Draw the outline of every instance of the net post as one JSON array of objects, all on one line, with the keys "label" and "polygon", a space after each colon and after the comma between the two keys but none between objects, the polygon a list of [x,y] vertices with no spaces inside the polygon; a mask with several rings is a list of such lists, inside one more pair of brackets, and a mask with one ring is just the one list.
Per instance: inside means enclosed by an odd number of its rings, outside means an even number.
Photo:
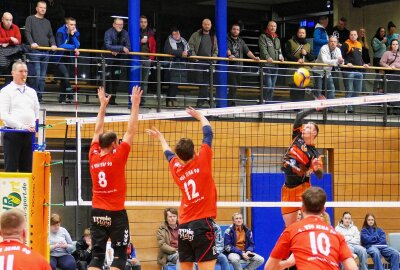
[{"label": "net post", "polygon": [[157,59],[156,65],[156,69],[157,87],[157,112],[160,112],[161,110],[161,65],[159,60]]},{"label": "net post", "polygon": [[214,82],[214,72],[215,68],[213,62],[210,62],[209,73],[210,73],[209,80],[209,100],[210,108],[213,108],[214,106],[214,102],[213,98],[214,94],[213,92]]}]

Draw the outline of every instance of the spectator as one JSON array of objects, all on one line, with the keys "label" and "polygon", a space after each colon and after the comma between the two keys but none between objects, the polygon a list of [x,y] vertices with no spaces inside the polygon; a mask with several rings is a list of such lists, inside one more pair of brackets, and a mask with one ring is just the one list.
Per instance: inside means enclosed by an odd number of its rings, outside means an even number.
[{"label": "spectator", "polygon": [[221,268],[221,270],[230,270],[228,259],[224,253],[224,238],[222,235],[221,229],[219,225],[215,222],[214,221],[213,226],[215,237],[215,242],[216,252],[218,253],[217,262],[220,266]]},{"label": "spectator", "polygon": [[[79,54],[80,41],[79,40],[80,34],[76,27],[76,21],[73,17],[68,17],[65,24],[58,29],[56,35],[56,42],[58,47],[73,51],[74,51],[75,56],[78,56]],[[69,81],[70,77],[69,68],[65,65],[71,62],[71,57],[62,57],[64,52],[62,51],[58,53],[57,52],[55,61],[57,64],[58,69],[62,76],[61,83],[61,89],[59,99],[59,103],[71,103],[72,97],[72,89]],[[66,54],[71,55],[68,51]]]},{"label": "spectator", "polygon": [[128,32],[124,28],[124,22],[122,18],[115,18],[113,23],[113,27],[107,30],[104,35],[104,46],[106,50],[112,51],[112,57],[106,61],[110,68],[110,79],[106,88],[109,94],[111,94],[110,103],[112,105],[117,105],[116,101],[116,92],[118,85],[118,81],[121,77],[123,70],[121,66],[121,60],[125,57],[120,53],[129,53],[131,46]]},{"label": "spectator", "polygon": [[239,270],[243,269],[241,265],[240,260],[244,260],[250,264],[245,269],[252,270],[256,269],[264,263],[264,258],[254,252],[255,248],[253,237],[251,230],[243,224],[243,217],[241,213],[234,213],[232,216],[233,225],[231,225],[224,235],[224,241],[225,251],[228,255],[228,259],[232,264],[235,270]]},{"label": "spectator", "polygon": [[336,70],[338,65],[343,63],[344,61],[342,57],[341,50],[337,46],[337,37],[331,36],[329,39],[329,44],[323,45],[320,51],[316,60],[316,63],[322,63],[327,64],[332,66],[322,67],[314,66],[313,70],[315,74],[315,89],[313,92],[316,97],[319,97],[321,94],[321,89],[323,89],[323,81],[324,71],[326,74],[325,78],[327,81],[327,98],[331,99],[335,98],[335,88],[332,76],[332,71]]},{"label": "spectator", "polygon": [[38,1],[36,7],[36,14],[31,16],[27,17],[25,24],[25,35],[26,39],[32,50],[31,54],[29,54],[29,59],[33,62],[35,70],[36,79],[33,84],[33,88],[37,91],[38,95],[39,102],[43,101],[42,100],[42,95],[44,91],[45,85],[45,80],[49,58],[49,52],[44,50],[40,51],[36,49],[40,46],[45,47],[51,46],[52,50],[57,49],[56,44],[52,29],[49,21],[44,16],[46,12],[47,5],[45,1]]},{"label": "spectator", "polygon": [[166,107],[174,107],[178,106],[178,101],[177,103],[176,97],[178,90],[178,85],[187,82],[187,73],[185,69],[187,69],[187,62],[186,58],[190,55],[190,51],[188,43],[183,37],[181,37],[179,29],[177,27],[173,27],[170,34],[165,42],[164,47],[164,52],[176,56],[170,61],[167,75],[169,83],[169,88],[167,92]]},{"label": "spectator", "polygon": [[[369,48],[366,35],[366,32],[364,28],[360,28],[358,32],[358,36],[357,41],[359,41],[361,43],[362,47],[362,58],[364,63],[369,64],[370,64],[371,60],[369,54]],[[366,92],[365,85],[366,70],[362,70],[363,75],[362,88],[362,92]]]},{"label": "spectator", "polygon": [[[240,36],[240,25],[236,23],[232,25],[228,38],[227,42],[228,46],[227,55],[230,59],[240,58],[244,58],[244,54],[245,55],[254,60],[259,61],[259,57],[256,57],[249,49],[247,45],[244,40]],[[229,61],[228,76],[229,91],[228,98],[228,106],[236,106],[236,93],[237,89],[236,86],[241,86],[241,74],[242,70],[243,62],[235,61]]]},{"label": "spectator", "polygon": [[4,12],[2,17],[2,21],[0,25],[0,75],[5,75],[5,84],[8,84],[11,80],[10,73],[11,75],[11,66],[14,57],[18,56],[18,54],[21,49],[21,35],[19,27],[13,23],[13,18],[12,14],[8,12]]},{"label": "spectator", "polygon": [[[373,51],[373,66],[380,66],[380,60],[386,50],[386,43],[387,39],[385,35],[386,35],[386,31],[384,27],[379,27],[377,30],[375,35],[371,42],[372,47]],[[383,75],[382,77],[383,72],[376,70],[377,75],[374,84],[374,90],[378,93],[383,93]]]},{"label": "spectator", "polygon": [[300,269],[338,269],[340,261],[342,262],[346,270],[356,270],[357,266],[347,245],[343,236],[335,231],[331,226],[326,224],[319,216],[325,211],[326,194],[323,189],[316,187],[311,187],[302,193],[302,210],[305,217],[300,221],[292,224],[285,229],[278,240],[265,266],[264,270],[275,270],[288,268],[295,265]]},{"label": "spectator", "polygon": [[[388,50],[383,55],[380,61],[380,66],[388,68],[396,69],[400,68],[400,59],[399,44],[399,40],[396,39],[392,39]],[[393,70],[385,70],[387,82],[387,93],[400,93],[400,85],[399,78],[400,80],[400,75],[399,71]],[[389,109],[389,114],[393,114],[397,115],[400,114],[400,110],[398,107],[399,103],[391,103]]]},{"label": "spectator", "polygon": [[[142,53],[156,53],[156,41],[154,36],[154,32],[148,27],[148,20],[146,16],[142,15],[140,17],[140,47]],[[145,100],[144,98],[148,92],[148,83],[150,71],[151,64],[151,60],[155,60],[155,56],[141,56],[141,88],[143,91],[141,106],[145,104]]]},{"label": "spectator", "polygon": [[25,129],[26,133],[18,132],[5,132],[3,139],[4,154],[5,172],[32,172],[32,138],[36,130],[36,122],[39,117],[39,102],[35,90],[25,85],[27,77],[27,67],[25,63],[21,61],[16,61],[12,66],[12,73],[13,81],[3,88],[0,92],[0,115],[7,129]]},{"label": "spectator", "polygon": [[[276,21],[269,21],[265,33],[261,34],[259,38],[260,59],[266,60],[270,63],[274,61],[285,61],[282,54],[280,40],[276,34],[277,26]],[[267,64],[264,70],[265,75],[264,78],[264,87],[263,92],[264,99],[268,102],[273,100],[273,93],[277,79],[278,75],[278,70],[277,66],[272,64]]]},{"label": "spectator", "polygon": [[[47,261],[41,255],[24,244],[27,240],[27,227],[23,211],[17,208],[13,208],[3,212],[0,218],[0,237],[2,238],[2,242],[0,242],[0,259],[0,269],[25,269],[46,270],[50,270],[51,268]],[[8,258],[5,261],[4,258]]]},{"label": "spectator", "polygon": [[73,249],[73,243],[71,239],[70,235],[66,229],[60,226],[61,220],[60,216],[57,214],[52,214],[50,221],[50,232],[49,236],[50,250],[50,263],[52,270],[56,270],[56,268],[63,270],[76,270],[76,263],[74,257],[70,253]]},{"label": "spectator", "polygon": [[[370,66],[364,62],[362,58],[362,47],[361,43],[357,41],[358,35],[356,30],[352,30],[350,33],[350,37],[342,46],[342,54],[347,65],[347,67],[358,66],[363,66],[368,68]],[[353,97],[360,93],[362,88],[362,81],[363,77],[362,73],[362,69],[356,68],[346,69],[346,70],[343,74],[345,87],[346,91],[346,97]],[[352,105],[348,105],[345,113],[353,113],[354,110]]]},{"label": "spectator", "polygon": [[397,33],[396,32],[397,29],[395,24],[391,21],[388,24],[388,32],[386,44],[388,46],[390,46],[392,38],[393,39],[399,39],[399,34]]},{"label": "spectator", "polygon": [[141,270],[141,268],[140,261],[137,259],[136,254],[136,250],[132,243],[131,242],[128,244],[127,251],[127,260],[125,268],[125,270]]},{"label": "spectator", "polygon": [[350,31],[346,28],[347,20],[346,18],[342,17],[341,17],[338,22],[338,23],[333,29],[332,35],[336,36],[338,39],[338,47],[341,47],[346,40],[349,39],[350,33]]},{"label": "spectator", "polygon": [[178,218],[178,213],[177,209],[173,208],[166,208],[164,211],[164,222],[162,223],[157,231],[157,239],[159,250],[157,260],[158,265],[164,265],[168,263],[177,264],[179,267],[178,260],[178,225],[179,227]]},{"label": "spectator", "polygon": [[359,270],[368,270],[367,259],[367,253],[365,247],[361,246],[360,239],[360,233],[357,227],[353,224],[351,214],[348,212],[344,212],[342,218],[339,223],[336,227],[335,230],[343,235],[347,244],[352,252],[352,253],[357,255],[359,259]]},{"label": "spectator", "polygon": [[374,264],[374,270],[381,270],[385,269],[383,265],[381,260],[382,256],[389,262],[391,266],[391,270],[399,270],[399,252],[393,248],[387,245],[385,232],[380,228],[378,226],[376,222],[375,217],[372,213],[367,213],[365,218],[361,232],[361,242],[363,246],[367,249],[367,253],[372,257]]},{"label": "spectator", "polygon": [[316,24],[315,29],[313,35],[313,55],[317,56],[319,53],[322,46],[328,44],[328,35],[326,29],[328,25],[329,20],[327,16],[321,16],[319,19],[319,23]]},{"label": "spectator", "polygon": [[[195,56],[218,57],[218,47],[216,35],[211,30],[212,24],[210,19],[207,18],[202,21],[202,28],[192,34],[189,40],[189,46],[193,57]],[[196,106],[199,108],[204,107],[208,107],[210,106],[205,104],[207,99],[209,96],[208,88],[209,82],[209,72],[205,71],[209,68],[209,61],[204,61],[194,60],[198,63],[193,68],[197,69],[196,76],[196,83],[204,84],[199,86],[199,93],[197,102]]]},{"label": "spectator", "polygon": [[[307,42],[306,37],[306,29],[303,27],[299,27],[296,35],[291,38],[286,44],[285,50],[286,54],[287,60],[300,63],[302,64],[306,62],[311,62],[315,60],[315,58],[311,51],[311,44]],[[299,101],[304,100],[305,92],[298,89],[290,89],[290,96],[292,101]],[[313,88],[313,86],[311,81],[308,87]],[[304,66],[304,68],[310,70],[310,66]],[[292,82],[290,86],[295,87]],[[296,68],[297,66],[292,67]]]},{"label": "spectator", "polygon": [[86,270],[92,258],[92,247],[90,229],[88,228],[84,230],[84,234],[81,239],[76,242],[76,249],[72,255],[73,255],[76,261],[78,270]]}]

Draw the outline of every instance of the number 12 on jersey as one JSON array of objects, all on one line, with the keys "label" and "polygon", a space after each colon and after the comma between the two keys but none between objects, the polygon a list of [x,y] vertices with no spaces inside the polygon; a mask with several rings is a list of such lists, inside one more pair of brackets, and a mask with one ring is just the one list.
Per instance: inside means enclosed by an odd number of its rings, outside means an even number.
[{"label": "number 12 on jersey", "polygon": [[[194,180],[193,179],[189,179],[188,181],[184,183],[184,187],[186,195],[189,201],[198,197],[199,195],[199,194],[196,190],[196,184]],[[191,195],[189,191],[189,190],[191,187]]]}]

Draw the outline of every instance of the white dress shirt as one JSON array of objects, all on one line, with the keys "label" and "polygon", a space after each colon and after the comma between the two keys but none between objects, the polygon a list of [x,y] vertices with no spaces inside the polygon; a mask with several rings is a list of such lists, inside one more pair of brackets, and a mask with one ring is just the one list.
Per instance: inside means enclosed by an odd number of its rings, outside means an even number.
[{"label": "white dress shirt", "polygon": [[35,127],[35,122],[39,117],[39,104],[36,92],[35,90],[25,85],[19,85],[13,82],[12,82],[0,90],[0,119],[3,120],[6,126],[11,128],[20,129],[26,128],[28,126]]}]

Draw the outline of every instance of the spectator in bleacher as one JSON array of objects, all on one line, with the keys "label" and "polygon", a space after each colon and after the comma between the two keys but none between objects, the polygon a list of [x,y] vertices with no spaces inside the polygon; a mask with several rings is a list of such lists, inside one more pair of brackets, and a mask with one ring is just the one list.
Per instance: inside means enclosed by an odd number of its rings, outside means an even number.
[{"label": "spectator in bleacher", "polygon": [[127,250],[127,260],[125,268],[125,270],[141,270],[141,266],[140,262],[137,258],[136,254],[136,250],[131,241],[128,245]]},{"label": "spectator in bleacher", "polygon": [[337,37],[332,35],[329,39],[329,44],[322,46],[315,63],[323,63],[331,66],[320,67],[316,66],[312,69],[315,74],[315,89],[313,93],[316,97],[320,96],[324,85],[323,80],[324,72],[326,72],[327,88],[327,92],[326,96],[329,100],[335,98],[335,87],[332,76],[332,71],[336,70],[338,65],[343,63],[344,61],[342,57],[341,50],[337,46]]},{"label": "spectator in bleacher", "polygon": [[90,230],[89,228],[88,228],[84,230],[84,234],[81,239],[76,242],[76,249],[72,255],[73,255],[76,261],[77,267],[78,270],[86,270],[92,258],[92,246]]},{"label": "spectator in bleacher", "polygon": [[267,60],[268,64],[265,65],[264,72],[264,87],[263,91],[264,101],[268,102],[273,100],[273,94],[275,87],[278,75],[278,66],[273,64],[272,65],[273,61],[285,61],[282,53],[280,39],[276,33],[277,29],[277,25],[275,21],[269,21],[264,33],[260,34],[259,40],[260,58],[263,60]]},{"label": "spectator in bleacher", "polygon": [[21,35],[19,27],[13,23],[13,18],[12,14],[8,12],[4,12],[2,18],[0,26],[0,75],[5,75],[5,84],[7,84],[12,80],[11,73],[11,66],[14,58],[18,56],[19,52],[21,49]]},{"label": "spectator in bleacher", "polygon": [[391,40],[394,39],[399,39],[399,35],[400,34],[396,33],[397,29],[395,24],[391,21],[388,24],[388,28],[387,26],[388,31],[386,45],[389,46],[390,46]]},{"label": "spectator in bleacher", "polygon": [[[379,27],[377,30],[375,35],[371,42],[373,53],[373,66],[380,66],[380,60],[386,50],[386,42],[387,40],[386,35],[386,31],[384,27]],[[374,84],[374,91],[378,93],[383,93],[383,75],[382,77],[383,71],[376,70],[377,75]]]},{"label": "spectator in bleacher", "polygon": [[104,46],[106,50],[112,51],[111,56],[107,61],[107,63],[110,67],[110,79],[106,88],[108,93],[112,95],[111,96],[109,104],[113,105],[117,105],[116,101],[116,92],[120,78],[122,77],[122,73],[125,73],[123,68],[120,66],[123,64],[122,59],[124,59],[124,54],[130,53],[131,45],[128,32],[124,28],[124,22],[122,18],[115,18],[113,23],[113,27],[109,28],[104,35]]},{"label": "spectator in bleacher", "polygon": [[[244,58],[244,55],[258,62],[259,58],[260,57],[256,57],[250,50],[245,42],[240,36],[241,26],[236,23],[231,26],[230,32],[228,35],[227,43],[228,47],[227,53],[227,57],[231,59],[240,58]],[[229,93],[228,94],[228,106],[236,106],[236,98],[237,86],[241,86],[241,73],[243,69],[243,62],[235,61],[229,61],[228,74]]]},{"label": "spectator in bleacher", "polygon": [[52,270],[56,270],[56,268],[63,270],[76,270],[76,263],[74,257],[70,253],[73,249],[73,243],[70,235],[66,229],[60,226],[61,220],[60,216],[57,214],[52,214],[50,221],[50,232],[49,236],[50,252],[50,263]]},{"label": "spectator in bleacher", "polygon": [[382,256],[389,262],[391,266],[391,270],[399,270],[399,252],[395,249],[387,245],[386,239],[386,235],[383,229],[379,228],[376,222],[375,217],[372,213],[368,213],[365,217],[362,230],[361,231],[361,241],[362,245],[366,248],[368,254],[372,257],[374,264],[374,270],[381,270],[385,269],[382,263]]},{"label": "spectator in bleacher", "polygon": [[328,44],[328,35],[326,29],[328,25],[329,20],[327,16],[321,16],[319,19],[319,23],[316,24],[315,29],[313,35],[313,55],[317,56],[319,53],[322,46]]},{"label": "spectator in bleacher", "polygon": [[157,263],[160,265],[164,265],[168,263],[177,264],[177,268],[179,266],[178,251],[178,210],[175,208],[166,208],[164,211],[164,222],[162,223],[157,231],[157,240],[159,248],[157,259]]},{"label": "spectator in bleacher", "polygon": [[[217,38],[215,34],[212,30],[212,24],[210,19],[207,18],[202,21],[202,28],[192,34],[189,40],[189,45],[191,52],[192,56],[218,57],[218,47]],[[197,69],[195,79],[196,83],[204,85],[199,85],[199,92],[196,106],[199,108],[206,107],[210,107],[207,100],[209,97],[209,92],[208,88],[210,75],[206,70],[209,69],[209,63],[213,61],[201,60],[195,59],[194,69]]]},{"label": "spectator in bleacher", "polygon": [[[156,53],[156,41],[154,35],[154,31],[148,27],[148,20],[146,16],[142,15],[140,17],[140,51],[143,53]],[[143,91],[141,106],[145,104],[145,98],[147,94],[148,90],[148,83],[150,71],[151,64],[151,60],[155,60],[155,56],[141,56],[141,88]]]},{"label": "spectator in bleacher", "polygon": [[166,107],[175,107],[179,105],[176,99],[179,84],[183,83],[187,83],[187,57],[190,56],[190,50],[188,42],[182,37],[181,37],[179,29],[176,27],[171,28],[171,33],[166,40],[164,46],[164,52],[167,54],[171,54],[175,56],[173,59],[167,58],[166,60],[170,61],[168,67],[166,68],[167,72],[167,80],[169,83],[169,87],[167,92]]},{"label": "spectator in bleacher", "polygon": [[230,270],[228,259],[224,253],[224,239],[223,234],[219,225],[215,222],[213,224],[213,228],[215,236],[215,243],[216,251],[218,254],[217,260],[217,264],[219,264],[221,268],[221,270]]},{"label": "spectator in bleacher", "polygon": [[243,215],[240,213],[233,213],[232,218],[233,224],[225,231],[224,236],[224,244],[225,252],[228,256],[228,260],[233,264],[234,270],[241,270],[243,269],[239,260],[243,260],[249,263],[246,267],[247,270],[253,270],[257,268],[264,263],[264,258],[254,252],[255,248],[253,237],[251,230],[243,224]]},{"label": "spectator in bleacher", "polygon": [[45,84],[45,80],[49,59],[49,52],[45,50],[36,50],[39,46],[43,47],[47,47],[51,46],[52,51],[57,48],[50,22],[44,17],[46,12],[47,5],[45,1],[38,1],[36,7],[36,14],[31,16],[27,17],[25,24],[25,35],[26,39],[32,50],[29,55],[29,59],[33,62],[35,71],[35,75],[36,77],[33,83],[32,87],[37,91],[38,95],[39,102],[43,101],[42,100],[42,93],[44,92]]},{"label": "spectator in bleacher", "polygon": [[[39,117],[39,111],[40,107],[35,90],[25,85],[28,73],[27,66],[24,62],[18,60],[12,66],[12,73],[13,81],[1,89],[0,94],[0,119],[4,122],[5,128],[10,129],[10,132],[5,132],[3,136],[4,160],[5,172],[32,172],[32,137],[36,130],[36,122]],[[12,129],[22,129],[27,132],[12,132]]]},{"label": "spectator in bleacher", "polygon": [[[362,60],[362,47],[361,42],[357,41],[358,35],[356,30],[350,30],[350,38],[343,44],[341,48],[343,57],[348,68],[345,69],[343,73],[345,89],[346,91],[346,97],[355,97],[361,92],[363,75],[362,73],[363,69],[357,68],[350,68],[356,66],[363,66],[367,68],[370,66]],[[348,105],[346,109],[346,113],[354,113],[353,105]]]},{"label": "spectator in bleacher", "polygon": [[[295,36],[292,37],[286,44],[285,48],[286,56],[287,60],[300,63],[311,62],[315,60],[315,58],[311,51],[311,44],[307,42],[306,37],[306,29],[303,27],[299,27]],[[299,101],[304,100],[305,92],[298,89],[290,89],[290,96],[292,101]],[[290,88],[294,88],[296,86],[291,82]],[[305,69],[311,70],[310,66],[304,66]],[[312,80],[308,87],[313,88]],[[298,66],[293,66],[293,68],[298,68]]]},{"label": "spectator in bleacher", "polygon": [[350,33],[350,31],[346,28],[347,20],[346,18],[342,17],[341,17],[338,22],[338,23],[333,29],[332,35],[336,36],[338,39],[338,47],[341,47],[346,40],[349,39]]},{"label": "spectator in bleacher", "polygon": [[335,228],[336,231],[342,234],[345,238],[346,242],[353,254],[356,254],[359,260],[359,270],[368,270],[367,257],[367,253],[365,247],[361,246],[360,237],[360,233],[357,227],[353,223],[351,215],[349,212],[344,212],[342,218],[338,224]]},{"label": "spectator in bleacher", "polygon": [[[79,38],[80,34],[76,27],[76,18],[68,17],[65,24],[58,29],[56,35],[56,42],[58,47],[73,51],[74,55],[77,56],[79,55],[79,51],[80,43]],[[71,57],[62,57],[64,54],[63,50],[59,52],[57,52],[55,61],[57,64],[58,69],[62,76],[61,81],[61,86],[59,99],[59,103],[71,103],[72,99],[72,93],[73,91],[69,82],[70,78],[70,74],[68,66],[65,64],[72,63]],[[71,56],[71,52],[66,52],[64,55]]]},{"label": "spectator in bleacher", "polygon": [[[362,47],[362,58],[364,63],[369,64],[371,63],[371,61],[369,53],[369,46],[367,41],[366,32],[365,28],[360,28],[358,32],[358,36],[357,41],[359,41],[361,43]],[[365,85],[366,85],[365,80],[366,75],[365,73],[370,71],[364,70],[362,70],[363,75],[362,88],[362,92],[366,92]]]},{"label": "spectator in bleacher", "polygon": [[[383,55],[380,61],[380,65],[387,68],[398,69],[400,68],[400,59],[399,44],[399,40],[395,39],[392,39],[388,50]],[[385,70],[387,82],[387,93],[400,93],[400,72],[395,70]],[[400,114],[399,102],[395,103],[391,103],[389,109],[388,113],[397,115]]]}]

